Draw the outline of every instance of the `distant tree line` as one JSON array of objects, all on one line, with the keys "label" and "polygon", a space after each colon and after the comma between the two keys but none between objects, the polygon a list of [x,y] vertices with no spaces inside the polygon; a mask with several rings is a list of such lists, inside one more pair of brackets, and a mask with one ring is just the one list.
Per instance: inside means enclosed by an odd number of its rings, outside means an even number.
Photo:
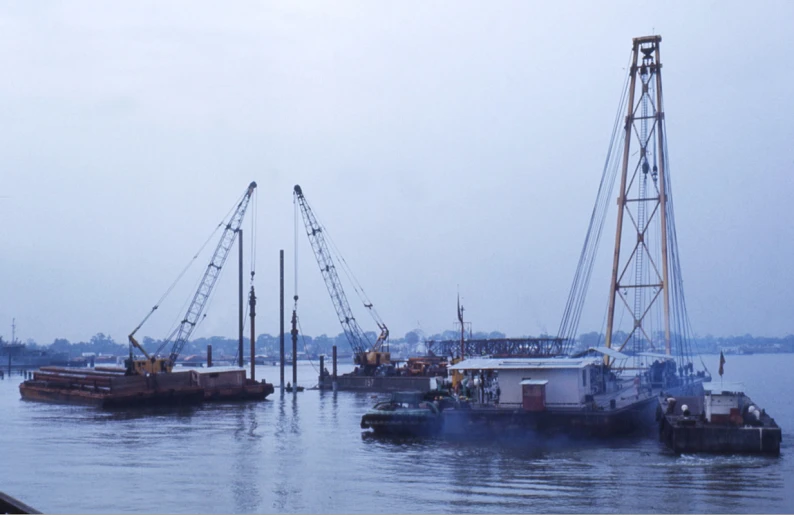
[{"label": "distant tree line", "polygon": [[[730,353],[761,353],[794,352],[794,335],[788,335],[782,338],[766,337],[755,337],[749,334],[738,336],[716,337],[711,334],[691,340],[693,353],[707,354],[723,352]],[[85,353],[123,355],[129,352],[128,342],[117,342],[109,335],[99,332],[87,341],[73,342],[59,337],[48,345],[41,345],[29,338],[26,343],[29,348],[41,348],[48,347],[51,351],[68,353],[73,358]],[[390,338],[390,351],[405,356],[424,354],[425,350],[424,341],[455,340],[460,338],[460,331],[450,330],[428,335],[417,329],[407,332],[402,338]],[[298,335],[297,347],[299,355],[316,356],[322,354],[330,355],[335,344],[340,356],[350,355],[351,349],[344,332],[333,336],[322,334],[318,336]],[[238,348],[238,339],[219,336],[193,339],[184,346],[181,355],[186,356],[205,353],[208,345],[212,345],[214,355],[235,356]],[[279,336],[265,333],[258,336],[255,343],[256,354],[274,357],[279,355]],[[577,350],[593,347],[604,346],[604,333],[590,332],[579,335],[575,346]],[[501,331],[467,333],[465,337],[476,339],[498,339],[507,337]],[[140,344],[149,352],[154,352],[163,345],[163,341],[144,336]],[[288,332],[284,337],[286,354],[291,355],[291,336]],[[613,342],[626,340],[626,333],[618,331],[613,336]],[[244,338],[244,354],[249,355],[250,339]],[[373,332],[366,332],[370,342],[375,342],[378,336]],[[164,353],[170,352],[172,343],[168,341],[163,348]],[[662,335],[658,332],[653,338],[659,342],[663,341]]]}]

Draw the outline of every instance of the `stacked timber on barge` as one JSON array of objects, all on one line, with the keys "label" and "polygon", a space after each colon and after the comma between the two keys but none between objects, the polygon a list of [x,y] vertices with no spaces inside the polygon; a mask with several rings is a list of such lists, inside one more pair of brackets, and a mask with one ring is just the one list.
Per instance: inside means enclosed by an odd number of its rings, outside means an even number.
[{"label": "stacked timber on barge", "polygon": [[124,369],[83,369],[79,370],[59,367],[43,367],[39,371],[33,372],[33,379],[20,383],[20,392],[23,399],[48,402],[91,405],[105,408],[163,404],[187,404],[201,402],[204,398],[204,388],[200,385],[198,373],[181,373],[141,375],[125,375]]},{"label": "stacked timber on barge", "polygon": [[199,403],[205,401],[261,400],[273,392],[273,384],[259,383],[246,378],[244,369],[223,370],[200,373],[196,370],[142,375],[125,373],[125,369],[114,367],[98,367],[94,369],[77,369],[58,367],[44,367],[33,373],[33,378],[20,384],[20,393],[23,399],[47,402],[90,405],[105,408],[128,407],[155,405],[182,405]]},{"label": "stacked timber on barge", "polygon": [[779,455],[782,432],[776,421],[744,394],[741,387],[737,385],[710,384],[704,388],[704,394],[696,396],[660,396],[658,413],[659,423],[659,437],[674,453],[721,453],[725,454],[744,453]]}]

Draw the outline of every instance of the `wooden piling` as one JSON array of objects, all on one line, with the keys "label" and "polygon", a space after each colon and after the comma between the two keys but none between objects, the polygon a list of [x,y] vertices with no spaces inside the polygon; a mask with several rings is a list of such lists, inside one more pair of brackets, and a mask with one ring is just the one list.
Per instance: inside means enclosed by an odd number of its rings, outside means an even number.
[{"label": "wooden piling", "polygon": [[332,351],[332,387],[335,392],[337,389],[337,346],[333,344]]},{"label": "wooden piling", "polygon": [[320,361],[320,365],[319,388],[321,391],[324,387],[325,372],[324,367],[324,355],[320,355],[319,359]]},{"label": "wooden piling", "polygon": [[[294,389],[293,391],[297,391],[297,338],[298,334],[297,323],[297,314],[296,310],[293,310],[292,321],[292,328],[291,332],[292,340],[292,361],[293,381],[292,381]],[[297,294],[295,297],[295,301],[297,304]]]},{"label": "wooden piling", "polygon": [[238,320],[239,324],[238,359],[238,365],[241,369],[243,366],[243,334],[244,330],[243,315],[243,233],[242,229],[238,229],[239,236],[238,245],[238,279],[239,307]]},{"label": "wooden piling", "polygon": [[[252,380],[255,380],[255,313],[256,299],[254,287],[252,284],[249,298],[250,312],[250,330],[251,334],[250,341],[250,376]],[[254,272],[251,272],[253,278]]]},{"label": "wooden piling", "polygon": [[279,316],[280,324],[280,386],[283,392],[285,385],[285,351],[284,328],[285,324],[284,311],[284,251],[283,248],[280,252],[280,318]]}]

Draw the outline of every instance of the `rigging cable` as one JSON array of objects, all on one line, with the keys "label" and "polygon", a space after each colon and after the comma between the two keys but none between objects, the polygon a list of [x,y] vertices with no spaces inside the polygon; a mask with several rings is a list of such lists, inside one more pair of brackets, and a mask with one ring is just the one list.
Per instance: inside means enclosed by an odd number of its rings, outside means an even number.
[{"label": "rigging cable", "polygon": [[[179,314],[184,312],[186,307],[191,301],[195,294],[191,294],[183,305],[182,309],[177,312],[177,317],[172,325],[176,325],[176,328],[172,330],[170,334],[161,344],[156,350],[155,355],[159,355],[163,349],[171,340],[178,331],[181,322],[180,318],[184,320],[184,315]],[[247,193],[244,193],[239,197],[234,205],[229,209],[213,232],[198,252],[193,258],[194,261],[216,232],[221,228],[231,223],[230,215],[237,210],[237,208]],[[197,328],[206,316],[205,312],[201,319],[197,321],[196,326]],[[224,269],[219,269],[217,278],[219,279]],[[203,280],[203,276],[196,282],[199,286]],[[210,300],[208,296],[206,306],[209,306]],[[199,289],[197,285],[196,290]],[[215,292],[213,291],[210,296]],[[227,222],[227,218],[230,220]]]},{"label": "rigging cable", "polygon": [[[326,239],[329,243],[329,250],[334,253],[337,259],[336,261],[342,264],[342,270],[348,278],[354,290],[362,303],[368,310],[370,315],[381,330],[384,325],[382,320],[364,291],[362,286],[353,273],[350,267],[334,241],[332,237],[315,213],[315,218],[318,224],[321,228]],[[365,331],[361,331],[370,349],[373,345]]]},{"label": "rigging cable", "polygon": [[[621,125],[622,113],[625,109],[628,97],[629,74],[627,74],[621,94],[615,118],[599,187],[583,247],[558,332],[558,336],[566,341],[563,351],[568,352],[574,343],[597,251],[609,203],[609,196],[614,187],[614,182],[618,166],[616,158],[617,147],[616,143],[620,141],[618,134]],[[631,61],[630,57],[626,69],[630,67]]]}]

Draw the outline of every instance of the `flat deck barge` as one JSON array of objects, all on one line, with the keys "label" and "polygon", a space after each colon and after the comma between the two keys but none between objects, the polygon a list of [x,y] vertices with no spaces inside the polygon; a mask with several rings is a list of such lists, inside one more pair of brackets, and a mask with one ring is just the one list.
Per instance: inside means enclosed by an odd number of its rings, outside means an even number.
[{"label": "flat deck barge", "polygon": [[319,383],[321,388],[331,390],[335,381],[337,390],[343,391],[382,392],[415,391],[427,392],[435,388],[435,379],[431,377],[421,376],[412,377],[402,376],[366,376],[350,374],[338,375],[335,380],[331,375],[321,377]]},{"label": "flat deck barge", "polygon": [[659,438],[669,449],[678,454],[685,453],[758,454],[779,455],[782,438],[782,431],[773,418],[760,408],[747,396],[739,388],[717,384],[711,384],[706,387],[703,395],[693,396],[669,396],[660,398],[658,412]]},{"label": "flat deck barge", "polygon": [[104,408],[130,407],[156,405],[176,405],[195,404],[207,401],[262,400],[274,390],[272,384],[246,379],[244,370],[209,370],[201,373],[195,370],[146,375],[125,375],[124,369],[115,367],[98,367],[94,369],[76,369],[60,367],[44,367],[33,373],[33,378],[20,384],[20,393],[23,399],[35,401],[96,406]]}]

